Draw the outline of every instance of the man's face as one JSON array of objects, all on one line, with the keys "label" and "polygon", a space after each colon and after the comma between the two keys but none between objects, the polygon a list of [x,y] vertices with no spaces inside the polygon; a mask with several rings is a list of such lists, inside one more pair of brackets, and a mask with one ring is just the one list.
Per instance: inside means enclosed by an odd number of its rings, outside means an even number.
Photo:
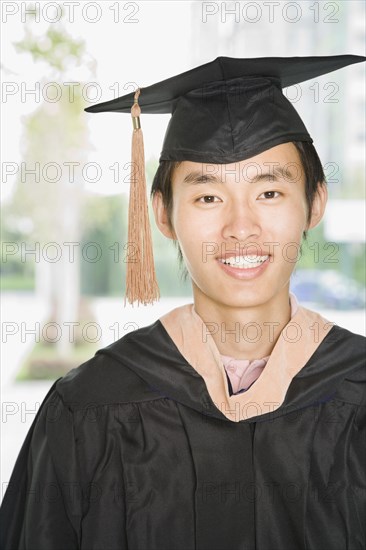
[{"label": "man's face", "polygon": [[305,197],[305,178],[298,153],[293,143],[286,143],[270,149],[248,160],[225,165],[204,164],[187,161],[182,162],[174,172],[172,183],[173,189],[173,204],[171,220],[174,231],[174,237],[178,240],[187,269],[191,277],[195,295],[202,294],[219,304],[234,307],[250,307],[266,302],[277,294],[287,285],[298,258],[303,231],[307,228],[307,205]]}]

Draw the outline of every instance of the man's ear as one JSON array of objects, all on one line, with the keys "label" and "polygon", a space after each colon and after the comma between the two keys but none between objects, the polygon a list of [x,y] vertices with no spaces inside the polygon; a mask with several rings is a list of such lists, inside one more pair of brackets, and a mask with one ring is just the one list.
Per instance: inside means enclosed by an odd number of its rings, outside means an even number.
[{"label": "man's ear", "polygon": [[318,183],[317,191],[316,192],[313,203],[310,221],[307,229],[311,229],[317,226],[320,222],[323,217],[326,205],[328,198],[328,192],[326,183],[322,184]]},{"label": "man's ear", "polygon": [[154,213],[155,220],[158,227],[162,234],[166,237],[175,240],[176,238],[175,234],[169,222],[169,218],[167,212],[167,210],[163,202],[161,191],[157,191],[153,196],[152,205]]}]

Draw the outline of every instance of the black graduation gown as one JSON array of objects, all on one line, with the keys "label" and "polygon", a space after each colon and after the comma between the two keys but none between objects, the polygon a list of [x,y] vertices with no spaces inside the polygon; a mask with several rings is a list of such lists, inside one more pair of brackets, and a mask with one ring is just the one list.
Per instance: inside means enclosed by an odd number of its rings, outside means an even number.
[{"label": "black graduation gown", "polygon": [[[44,400],[20,452],[3,502],[1,546],[3,550],[290,550],[360,550],[365,548],[366,487],[365,338],[336,325],[309,351],[310,357],[285,386],[284,399],[268,411],[233,420],[213,400],[208,390],[211,384],[187,361],[160,319],[153,324],[130,333],[97,353],[94,357],[55,383]],[[230,389],[226,378],[226,392]]]}]

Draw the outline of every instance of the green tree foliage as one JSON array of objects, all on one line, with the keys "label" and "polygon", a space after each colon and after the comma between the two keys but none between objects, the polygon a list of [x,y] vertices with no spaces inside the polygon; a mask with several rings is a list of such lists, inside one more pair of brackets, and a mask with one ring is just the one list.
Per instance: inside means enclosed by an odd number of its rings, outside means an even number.
[{"label": "green tree foliage", "polygon": [[80,65],[85,56],[85,44],[83,40],[72,39],[61,27],[50,26],[45,35],[40,38],[34,36],[30,28],[26,26],[24,38],[20,41],[13,44],[19,53],[30,53],[35,61],[46,61],[49,66],[60,73],[64,73],[68,68],[70,61]]}]

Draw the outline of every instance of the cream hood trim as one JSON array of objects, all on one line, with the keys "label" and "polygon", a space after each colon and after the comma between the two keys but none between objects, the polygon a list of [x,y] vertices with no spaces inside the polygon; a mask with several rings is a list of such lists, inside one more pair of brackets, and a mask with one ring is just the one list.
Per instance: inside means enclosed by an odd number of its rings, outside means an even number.
[{"label": "cream hood trim", "polygon": [[159,319],[182,355],[204,380],[209,394],[216,407],[230,420],[237,422],[274,411],[280,407],[284,401],[288,389],[293,378],[306,364],[329,332],[334,324],[319,314],[300,305],[297,311],[281,332],[268,361],[261,375],[246,392],[236,395],[229,395],[226,373],[217,347],[205,324],[194,308],[194,304],[188,304],[177,308],[166,314]]}]

